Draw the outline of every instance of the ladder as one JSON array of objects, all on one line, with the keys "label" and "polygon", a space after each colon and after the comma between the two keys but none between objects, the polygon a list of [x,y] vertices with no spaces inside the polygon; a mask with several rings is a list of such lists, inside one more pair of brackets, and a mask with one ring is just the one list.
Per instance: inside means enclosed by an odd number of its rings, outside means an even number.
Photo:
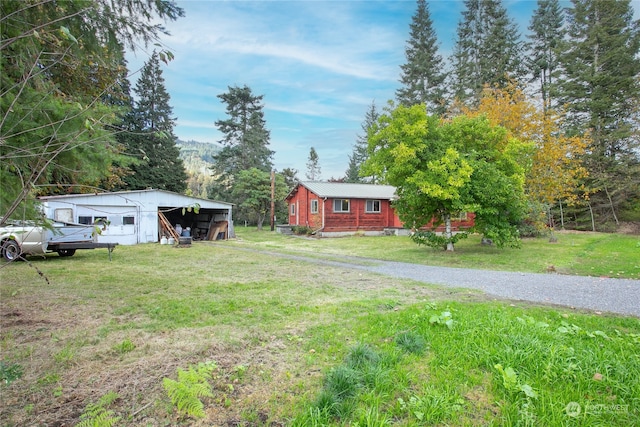
[{"label": "ladder", "polygon": [[178,242],[180,237],[177,232],[170,223],[166,217],[162,212],[158,212],[158,217],[161,225],[162,231],[162,233],[165,233],[174,238],[176,242]]}]

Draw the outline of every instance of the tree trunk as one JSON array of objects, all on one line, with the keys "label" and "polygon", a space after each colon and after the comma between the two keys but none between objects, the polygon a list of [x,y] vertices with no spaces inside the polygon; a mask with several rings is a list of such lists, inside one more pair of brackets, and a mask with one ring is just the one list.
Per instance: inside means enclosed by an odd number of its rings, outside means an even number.
[{"label": "tree trunk", "polygon": [[590,202],[587,202],[589,208],[591,219],[592,227],[592,231],[594,232],[596,231],[594,215],[592,207]]},{"label": "tree trunk", "polygon": [[445,229],[445,236],[447,240],[446,249],[446,251],[454,251],[454,245],[451,240],[452,240],[451,215],[448,213],[444,215]]},{"label": "tree trunk", "polygon": [[615,222],[617,226],[619,226],[619,222],[616,214],[614,204],[612,200],[611,196],[606,185],[604,187],[605,193],[608,199],[609,203]]},{"label": "tree trunk", "polygon": [[260,232],[263,228],[263,224],[266,216],[267,215],[263,213],[259,213],[257,216],[257,228]]}]

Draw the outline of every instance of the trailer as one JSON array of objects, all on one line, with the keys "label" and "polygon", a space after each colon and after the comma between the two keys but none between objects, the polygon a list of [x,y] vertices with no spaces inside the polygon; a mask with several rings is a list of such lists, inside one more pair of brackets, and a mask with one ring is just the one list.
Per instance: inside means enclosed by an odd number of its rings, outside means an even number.
[{"label": "trailer", "polygon": [[62,257],[69,257],[74,255],[77,249],[87,249],[106,248],[109,252],[109,256],[111,260],[111,254],[117,243],[99,243],[94,240],[99,226],[67,223],[48,220],[44,226],[31,221],[12,221],[0,228],[0,247],[1,255],[7,262],[16,261],[27,255],[43,255],[55,252]]}]

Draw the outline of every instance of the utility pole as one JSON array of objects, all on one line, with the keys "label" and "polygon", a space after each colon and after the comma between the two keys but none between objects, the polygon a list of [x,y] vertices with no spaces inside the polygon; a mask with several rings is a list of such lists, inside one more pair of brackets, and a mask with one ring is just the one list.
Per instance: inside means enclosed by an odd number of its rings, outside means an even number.
[{"label": "utility pole", "polygon": [[275,227],[275,172],[273,169],[271,172],[271,208],[270,223],[270,227],[271,231],[274,231]]}]

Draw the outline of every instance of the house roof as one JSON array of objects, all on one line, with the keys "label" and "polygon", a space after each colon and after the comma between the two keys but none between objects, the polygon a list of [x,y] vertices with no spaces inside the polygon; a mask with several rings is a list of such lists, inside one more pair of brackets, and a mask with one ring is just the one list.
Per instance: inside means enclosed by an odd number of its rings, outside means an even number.
[{"label": "house roof", "polygon": [[181,205],[187,205],[191,203],[198,203],[205,208],[219,207],[222,205],[232,207],[232,203],[199,198],[193,197],[165,190],[155,189],[147,189],[143,190],[135,190],[111,192],[70,194],[64,195],[40,196],[39,199],[43,201],[84,200],[89,200],[96,201],[102,199],[109,199],[118,198],[122,200],[131,202],[145,196],[149,197],[155,195],[159,201],[167,203],[168,202],[178,203]]},{"label": "house roof", "polygon": [[298,183],[320,197],[333,198],[344,198],[348,199],[352,198],[361,199],[380,199],[391,200],[396,198],[395,192],[396,190],[395,186],[385,185],[366,184],[354,183],[326,182],[315,181],[305,181]]}]

